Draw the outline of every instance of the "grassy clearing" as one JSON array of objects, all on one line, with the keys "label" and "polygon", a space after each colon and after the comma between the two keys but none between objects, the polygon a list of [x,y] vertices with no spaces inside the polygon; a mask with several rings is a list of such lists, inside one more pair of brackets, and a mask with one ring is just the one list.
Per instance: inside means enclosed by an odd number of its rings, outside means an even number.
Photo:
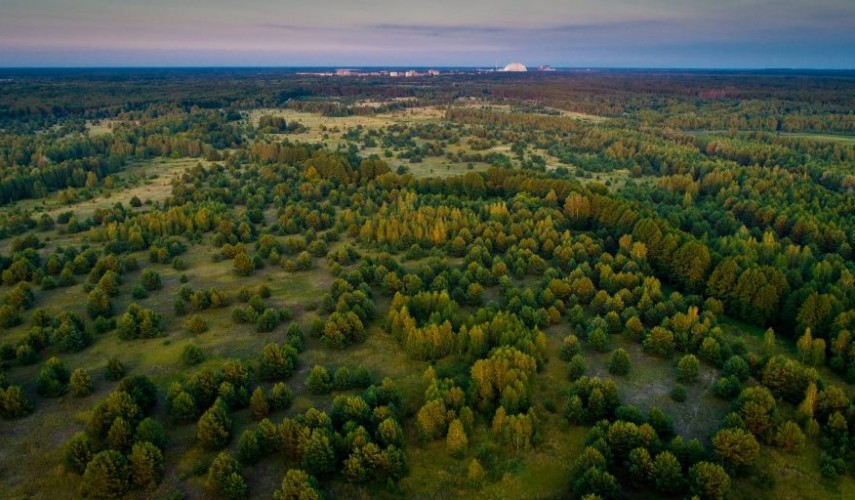
[{"label": "grassy clearing", "polygon": [[21,200],[1,208],[0,210],[18,209],[32,211],[37,213],[46,213],[52,217],[66,211],[74,211],[78,218],[86,218],[99,208],[108,208],[120,202],[127,206],[130,200],[135,196],[141,200],[162,201],[171,194],[171,178],[200,163],[206,166],[209,162],[205,160],[192,158],[176,159],[158,159],[130,163],[122,171],[112,175],[116,187],[112,189],[99,187],[96,196],[90,199],[68,204],[60,203],[56,196],[35,200]]}]

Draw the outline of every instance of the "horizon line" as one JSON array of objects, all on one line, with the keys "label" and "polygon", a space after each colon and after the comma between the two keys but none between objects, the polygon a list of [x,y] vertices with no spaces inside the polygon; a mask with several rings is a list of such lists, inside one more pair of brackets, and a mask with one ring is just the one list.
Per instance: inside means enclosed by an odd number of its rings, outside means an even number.
[{"label": "horizon line", "polygon": [[[0,65],[0,70],[132,70],[136,69],[155,70],[180,69],[405,69],[431,69],[496,70],[495,65],[393,65],[374,64],[366,65],[335,65],[325,64],[323,65],[166,65],[162,66],[148,65],[137,65],[119,66],[115,65],[71,66],[48,65],[42,66],[6,66]],[[842,72],[855,71],[855,67],[814,67],[808,66],[794,67],[733,66],[729,67],[657,66],[556,66],[548,65],[527,65],[529,71],[514,74],[539,73],[538,68],[547,67],[557,70],[662,70],[685,71],[827,71]]]}]

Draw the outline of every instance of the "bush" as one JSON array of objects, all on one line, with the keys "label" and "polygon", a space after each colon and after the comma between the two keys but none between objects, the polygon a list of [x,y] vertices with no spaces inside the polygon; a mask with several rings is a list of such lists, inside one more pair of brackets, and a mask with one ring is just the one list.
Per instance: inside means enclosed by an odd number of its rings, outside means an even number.
[{"label": "bush", "polygon": [[37,392],[41,395],[49,398],[63,396],[68,390],[68,385],[70,378],[70,374],[65,366],[58,357],[52,357],[46,361],[40,371],[37,383]]},{"label": "bush", "polygon": [[204,361],[204,354],[202,350],[198,345],[194,344],[186,344],[182,351],[181,358],[182,363],[186,366],[191,366],[196,365]]},{"label": "bush", "polygon": [[256,331],[260,333],[267,333],[272,331],[279,325],[282,318],[278,310],[270,308],[266,308],[262,314],[258,318],[256,324]]},{"label": "bush", "polygon": [[191,334],[197,335],[208,331],[208,324],[206,320],[199,315],[192,315],[184,322],[184,327],[187,332]]},{"label": "bush", "polygon": [[105,376],[106,380],[111,381],[117,381],[123,378],[126,372],[124,365],[115,357],[112,357],[108,360],[105,371]]},{"label": "bush", "polygon": [[162,288],[162,281],[160,275],[155,271],[151,269],[146,269],[142,271],[141,279],[141,283],[144,288],[148,291],[154,291]]},{"label": "bush", "polygon": [[687,393],[686,389],[683,385],[678,383],[670,392],[669,394],[672,400],[676,402],[682,402],[686,401],[687,397]]}]

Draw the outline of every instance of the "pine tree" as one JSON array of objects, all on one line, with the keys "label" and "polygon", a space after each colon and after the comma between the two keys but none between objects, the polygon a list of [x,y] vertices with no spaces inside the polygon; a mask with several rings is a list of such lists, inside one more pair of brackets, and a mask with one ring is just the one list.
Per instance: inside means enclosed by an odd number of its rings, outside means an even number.
[{"label": "pine tree", "polygon": [[23,417],[30,414],[33,409],[32,403],[28,399],[20,386],[15,385],[11,385],[4,390],[0,387],[0,415],[5,419],[14,419]]},{"label": "pine tree", "polygon": [[87,466],[94,456],[94,447],[88,435],[84,432],[78,432],[68,441],[64,447],[64,464],[66,469],[73,473],[81,475],[85,472]]},{"label": "pine tree", "polygon": [[687,354],[680,359],[677,366],[677,380],[684,383],[693,383],[697,381],[699,372],[699,361],[693,354]]},{"label": "pine tree", "polygon": [[252,465],[256,463],[261,458],[261,447],[256,432],[252,430],[246,429],[241,435],[238,442],[238,458],[243,464]]},{"label": "pine tree", "polygon": [[264,392],[263,388],[259,386],[254,390],[250,399],[250,412],[253,420],[260,421],[267,417],[270,412],[270,407],[268,403],[267,397]]},{"label": "pine tree", "polygon": [[307,387],[311,393],[317,395],[328,394],[331,389],[331,383],[329,370],[324,367],[316,364],[310,371],[307,380]]},{"label": "pine tree", "polygon": [[274,500],[319,500],[322,498],[316,482],[313,477],[304,471],[299,469],[289,469],[284,476],[280,488],[274,492]]},{"label": "pine tree", "polygon": [[726,471],[719,465],[707,462],[699,462],[691,467],[689,474],[691,485],[691,491],[701,498],[711,500],[724,500],[728,495],[731,483],[730,478]]},{"label": "pine tree", "polygon": [[219,399],[214,405],[205,412],[199,420],[197,427],[197,438],[202,446],[207,449],[214,450],[222,449],[226,446],[231,438],[231,434],[232,420],[228,413],[228,409],[226,404]]},{"label": "pine tree", "polygon": [[161,450],[153,444],[145,441],[141,441],[134,444],[128,459],[128,467],[130,474],[131,489],[152,490],[161,482],[164,472],[163,456]]},{"label": "pine tree", "polygon": [[759,445],[752,434],[741,429],[722,429],[713,437],[712,442],[715,453],[724,464],[734,470],[739,470],[751,467],[759,457],[760,449]]},{"label": "pine tree", "polygon": [[71,394],[77,397],[84,397],[92,393],[93,387],[91,376],[85,369],[76,369],[71,373],[69,387]]},{"label": "pine tree", "polygon": [[221,497],[230,500],[242,500],[248,497],[248,486],[239,463],[226,452],[221,452],[214,460],[209,469],[206,484],[209,490]]},{"label": "pine tree", "polygon": [[122,498],[127,491],[129,487],[127,461],[121,453],[115,450],[107,450],[96,454],[88,464],[83,475],[79,492],[81,497],[88,498]]},{"label": "pine tree", "polygon": [[620,348],[614,351],[613,351],[609,358],[609,364],[608,366],[609,372],[615,375],[619,375],[624,376],[628,374],[630,369],[630,359],[628,354],[624,349]]}]

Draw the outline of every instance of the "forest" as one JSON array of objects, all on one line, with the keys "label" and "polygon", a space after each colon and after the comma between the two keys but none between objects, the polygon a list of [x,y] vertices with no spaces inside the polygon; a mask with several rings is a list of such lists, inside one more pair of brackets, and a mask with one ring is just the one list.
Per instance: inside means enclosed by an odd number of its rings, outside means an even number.
[{"label": "forest", "polygon": [[275,69],[0,70],[0,498],[401,498],[853,498],[855,488],[855,73],[843,71],[566,71],[520,74],[463,72],[413,78],[320,76]]}]

